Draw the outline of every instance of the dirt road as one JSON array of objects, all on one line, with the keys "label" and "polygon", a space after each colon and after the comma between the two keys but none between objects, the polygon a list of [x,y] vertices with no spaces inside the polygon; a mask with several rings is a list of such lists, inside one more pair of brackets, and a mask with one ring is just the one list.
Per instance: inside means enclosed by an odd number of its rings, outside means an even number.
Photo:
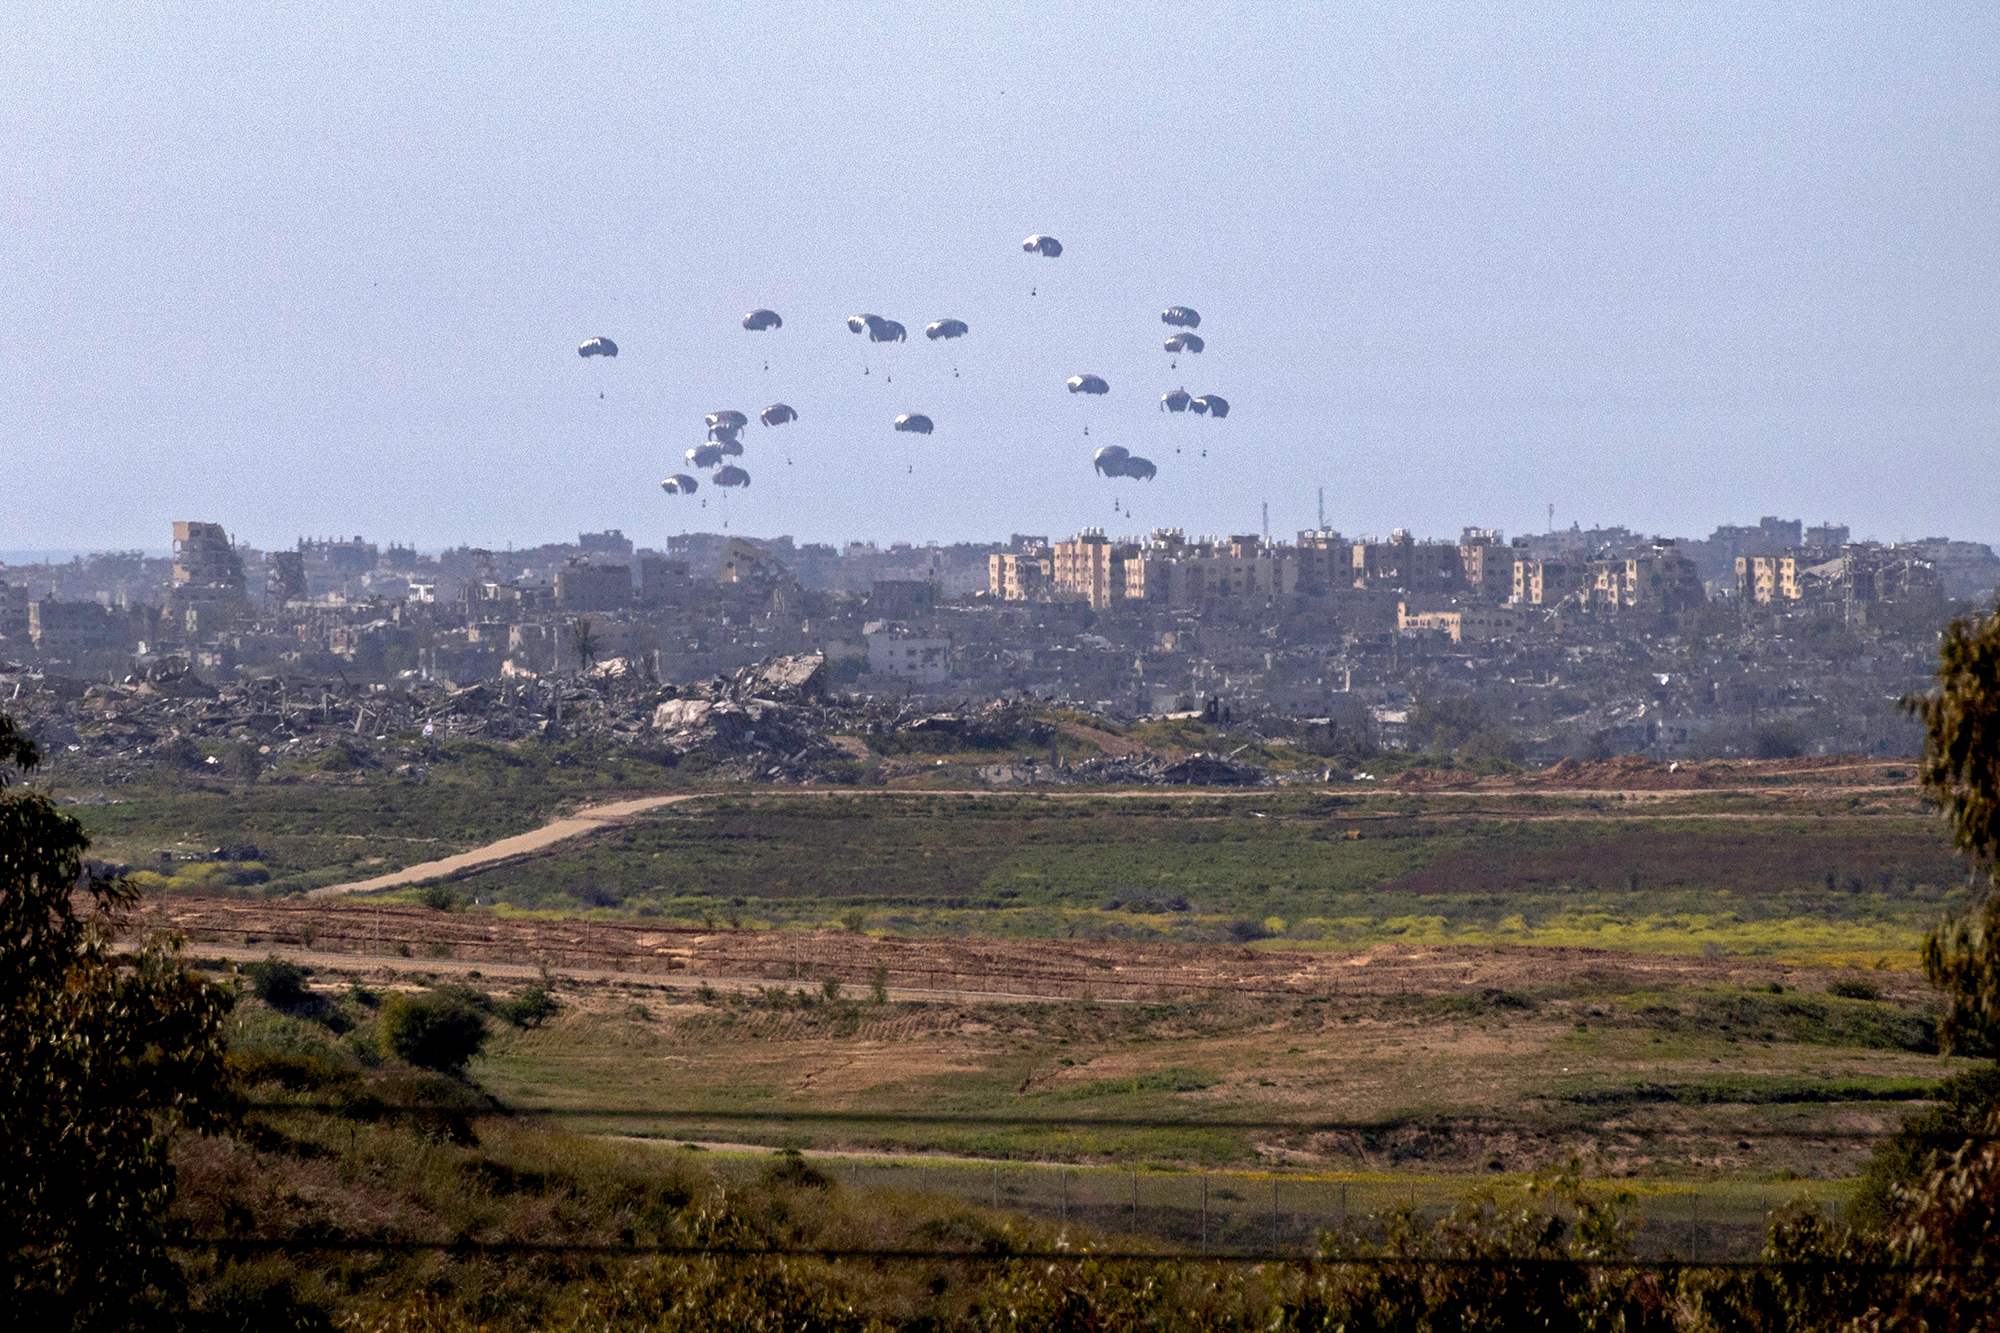
[{"label": "dirt road", "polygon": [[584,808],[540,828],[461,853],[365,880],[310,890],[307,897],[320,898],[393,888],[435,880],[452,878],[467,871],[531,855],[560,842],[604,828],[640,814],[682,802],[698,799],[711,793],[680,793],[672,795],[645,797]]}]

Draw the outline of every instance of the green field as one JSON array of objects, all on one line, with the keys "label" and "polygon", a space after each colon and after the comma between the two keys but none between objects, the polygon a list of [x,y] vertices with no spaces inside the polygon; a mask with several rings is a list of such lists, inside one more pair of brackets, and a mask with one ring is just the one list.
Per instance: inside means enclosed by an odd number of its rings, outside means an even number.
[{"label": "green field", "polygon": [[[680,775],[641,751],[584,745],[516,746],[461,742],[431,751],[418,746],[382,757],[362,753],[358,766],[276,772],[254,782],[228,782],[206,775],[157,774],[149,782],[102,786],[64,780],[59,765],[48,784],[56,796],[115,802],[68,807],[93,838],[93,855],[162,875],[150,888],[213,889],[235,887],[279,895],[400,868],[532,829],[578,805],[673,787]],[[243,843],[255,846],[260,856],[248,866],[161,865],[162,852],[186,856]],[[423,778],[395,774],[402,762],[422,763]]]},{"label": "green field", "polygon": [[1963,894],[1963,870],[1938,826],[1910,807],[1802,809],[1797,799],[1721,802],[1713,798],[1624,812],[1603,802],[1540,798],[1356,797],[1277,791],[1222,797],[1005,795],[725,796],[682,807],[535,862],[474,874],[457,885],[466,895],[524,910],[633,913],[696,922],[732,917],[764,925],[862,918],[869,928],[905,933],[1276,942],[1352,946],[1387,940],[1582,945],[1674,952],[1719,948],[1732,953],[1907,960],[1927,928]]}]

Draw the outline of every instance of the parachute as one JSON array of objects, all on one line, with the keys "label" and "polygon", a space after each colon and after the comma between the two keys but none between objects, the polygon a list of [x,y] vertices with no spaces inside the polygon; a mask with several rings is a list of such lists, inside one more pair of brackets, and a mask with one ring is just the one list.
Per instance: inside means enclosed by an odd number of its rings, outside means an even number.
[{"label": "parachute", "polygon": [[920,414],[903,414],[894,420],[894,430],[901,432],[912,432],[927,435],[933,432],[933,422],[928,416]]},{"label": "parachute", "polygon": [[615,358],[618,354],[618,347],[611,339],[603,337],[594,337],[581,344],[578,349],[579,357],[606,356]]},{"label": "parachute", "polygon": [[1100,448],[1093,457],[1094,470],[1104,476],[1114,478],[1123,477],[1144,480],[1152,480],[1158,470],[1150,460],[1131,454],[1123,447],[1113,445]]},{"label": "parachute", "polygon": [[1183,387],[1162,396],[1161,403],[1163,411],[1178,413],[1186,412],[1193,400]]},{"label": "parachute", "polygon": [[674,474],[661,483],[663,491],[671,495],[683,495],[696,493],[699,483],[694,477],[686,474]]},{"label": "parachute", "polygon": [[705,424],[712,429],[724,425],[742,428],[748,424],[748,419],[742,412],[734,410],[724,410],[709,413],[705,418]]},{"label": "parachute", "polygon": [[1208,394],[1192,400],[1191,407],[1198,414],[1207,414],[1219,419],[1226,417],[1230,410],[1230,405],[1226,399],[1217,394]]},{"label": "parachute", "polygon": [[798,416],[797,412],[787,404],[778,403],[767,407],[759,415],[759,419],[764,426],[775,426],[796,420]]},{"label": "parachute", "polygon": [[745,330],[758,331],[782,327],[782,318],[772,310],[760,308],[750,312],[743,317],[742,326]]},{"label": "parachute", "polygon": [[901,323],[872,314],[859,314],[848,317],[847,323],[851,331],[858,333],[866,332],[872,342],[905,341],[907,331]]},{"label": "parachute", "polygon": [[1173,326],[1190,329],[1198,328],[1201,322],[1201,316],[1190,307],[1175,305],[1167,308],[1161,315],[1163,323]]},{"label": "parachute", "polygon": [[1055,237],[1039,234],[1028,236],[1022,243],[1024,252],[1037,253],[1050,258],[1059,257],[1064,250],[1061,244]]},{"label": "parachute", "polygon": [[1184,352],[1200,354],[1206,345],[1203,339],[1192,333],[1183,332],[1168,338],[1163,345],[1166,352],[1178,354]]},{"label": "parachute", "polygon": [[1108,393],[1109,387],[1105,379],[1093,374],[1081,374],[1070,378],[1067,382],[1067,388],[1072,394],[1080,392],[1093,395],[1103,395]]},{"label": "parachute", "polygon": [[688,450],[685,456],[695,468],[710,468],[720,463],[724,456],[723,446],[713,443],[707,443]]},{"label": "parachute", "polygon": [[955,339],[964,335],[969,331],[967,325],[961,320],[948,318],[936,321],[926,326],[924,331],[927,338],[934,341],[941,339]]},{"label": "parachute", "polygon": [[740,441],[732,437],[717,443],[724,457],[735,457],[744,455],[744,447]]},{"label": "parachute", "polygon": [[743,427],[733,424],[719,423],[710,427],[708,434],[710,440],[725,443],[736,443]]},{"label": "parachute", "polygon": [[714,485],[725,488],[746,487],[750,484],[750,475],[742,468],[732,465],[725,465],[718,468],[712,475],[711,480]]}]

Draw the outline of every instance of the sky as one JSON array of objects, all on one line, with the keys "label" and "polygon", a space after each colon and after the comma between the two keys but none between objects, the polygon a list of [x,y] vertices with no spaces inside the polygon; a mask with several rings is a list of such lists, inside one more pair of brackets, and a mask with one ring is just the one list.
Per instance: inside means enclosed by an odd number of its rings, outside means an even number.
[{"label": "sky", "polygon": [[[266,549],[329,533],[436,547],[530,545],[615,526],[644,546],[689,529],[878,543],[1182,529],[1287,534],[1320,521],[1349,534],[1501,528],[1612,524],[1690,537],[1767,514],[1851,523],[1858,537],[2000,536],[2000,5],[1772,3],[1089,4],[149,4],[8,5],[0,39],[0,549],[164,547],[173,519],[207,519]],[[745,432],[748,489],[665,496],[708,411],[783,402],[800,420]],[[1157,463],[1151,483],[1096,477],[1091,451],[1115,443]],[[1195,306],[1206,351],[1170,362],[1160,310]],[[1231,401],[1226,421],[1160,412],[1159,396],[1178,386]],[[843,323],[860,311],[902,320],[913,341],[872,347]],[[921,325],[952,316],[972,329],[955,343],[928,343]],[[738,321],[759,305],[781,312],[783,329],[751,334]],[[1060,237],[1060,259],[1022,253],[1028,233]],[[936,420],[927,439],[890,429],[904,411]],[[1103,399],[1064,390],[1083,371],[1110,381]],[[584,360],[576,346],[601,334],[622,354]]]}]

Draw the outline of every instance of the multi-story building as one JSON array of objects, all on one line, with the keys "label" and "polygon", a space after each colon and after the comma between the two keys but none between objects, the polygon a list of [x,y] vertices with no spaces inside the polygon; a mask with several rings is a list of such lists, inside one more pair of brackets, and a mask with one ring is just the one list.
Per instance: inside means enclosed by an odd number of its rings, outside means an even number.
[{"label": "multi-story building", "polygon": [[1404,631],[1433,631],[1447,634],[1452,643],[1485,642],[1514,636],[1520,632],[1522,625],[1521,614],[1517,607],[1454,599],[1439,605],[1417,608],[1408,598],[1398,602],[1398,629]]},{"label": "multi-story building", "polygon": [[323,579],[334,582],[342,582],[359,577],[372,571],[377,567],[379,559],[378,547],[358,534],[349,539],[337,537],[312,538],[300,537],[296,549]]},{"label": "multi-story building", "polygon": [[296,601],[306,601],[309,597],[309,586],[303,554],[297,551],[270,552],[266,558],[266,598],[268,603],[279,606]]},{"label": "multi-story building", "polygon": [[1130,543],[1115,543],[1107,539],[1101,528],[1087,528],[1078,533],[1071,541],[1054,544],[1051,558],[1051,582],[1056,596],[1086,600],[1093,609],[1105,609],[1127,598],[1127,563],[1139,554],[1138,545]]},{"label": "multi-story building", "polygon": [[1737,597],[1741,604],[1766,605],[1799,601],[1801,595],[1798,558],[1789,556],[1738,556],[1735,561]]},{"label": "multi-story building", "polygon": [[174,562],[169,610],[177,627],[191,639],[199,639],[234,627],[251,618],[242,561],[221,524],[177,520],[173,525]]},{"label": "multi-story building", "polygon": [[30,629],[29,596],[25,585],[13,585],[0,580],[0,641],[28,636]]},{"label": "multi-story building", "polygon": [[1545,606],[1553,607],[1582,587],[1586,571],[1584,562],[1573,560],[1516,559],[1513,568],[1511,601],[1518,605]]},{"label": "multi-story building", "polygon": [[989,556],[989,594],[998,599],[1008,601],[1027,601],[1039,599],[1048,595],[1053,569],[1053,554],[1047,546],[996,553]]},{"label": "multi-story building", "polygon": [[880,631],[866,635],[870,673],[891,676],[917,684],[933,684],[950,679],[952,642],[946,638],[923,637],[891,631]]},{"label": "multi-story building", "polygon": [[630,566],[577,563],[558,571],[555,577],[555,601],[563,610],[604,612],[622,610],[630,607],[632,596]]},{"label": "multi-story building", "polygon": [[1171,532],[1172,541],[1158,541],[1126,560],[1128,595],[1177,610],[1196,610],[1219,604],[1260,605],[1298,591],[1300,561],[1296,553],[1283,546],[1267,545],[1256,535],[1233,536],[1224,541],[1205,539],[1192,543],[1179,542],[1177,532]]},{"label": "multi-story building", "polygon": [[1387,543],[1365,537],[1351,547],[1353,587],[1419,593],[1457,593],[1464,588],[1464,567],[1457,543],[1417,540],[1405,529],[1396,529]]},{"label": "multi-story building", "polygon": [[1295,549],[1298,567],[1297,586],[1300,591],[1314,594],[1352,587],[1352,544],[1336,530],[1322,528],[1299,531]]},{"label": "multi-story building", "polygon": [[30,603],[28,633],[37,650],[46,656],[73,657],[89,653],[115,651],[129,647],[131,620],[96,602],[58,602],[51,598]]},{"label": "multi-story building", "polygon": [[1660,615],[1680,612],[1701,604],[1705,597],[1699,573],[1692,561],[1681,555],[1669,540],[1657,541],[1646,554],[1617,559],[1593,561],[1586,568],[1579,601],[1592,610]]},{"label": "multi-story building", "polygon": [[1469,595],[1495,602],[1507,601],[1511,594],[1514,554],[1504,543],[1502,531],[1495,529],[1466,527],[1462,532],[1458,545],[1462,579]]}]

